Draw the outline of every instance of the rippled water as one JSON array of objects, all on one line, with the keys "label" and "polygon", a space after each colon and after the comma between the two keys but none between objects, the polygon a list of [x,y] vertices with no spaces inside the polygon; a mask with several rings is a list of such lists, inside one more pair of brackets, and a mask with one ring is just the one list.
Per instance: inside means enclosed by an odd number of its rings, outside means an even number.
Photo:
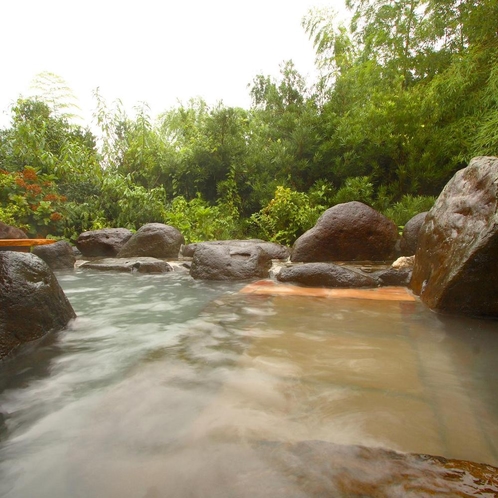
[{"label": "rippled water", "polygon": [[148,275],[77,272],[57,275],[79,318],[68,328],[1,370],[0,404],[0,497],[141,497],[234,496],[233,483],[238,482],[237,496],[259,496],[253,485],[259,480],[269,497],[276,494],[284,478],[271,468],[254,446],[315,440],[380,447],[410,452],[426,453],[498,465],[498,322],[437,316],[418,303],[284,296],[256,296],[237,293],[244,284],[194,282],[185,274]]}]

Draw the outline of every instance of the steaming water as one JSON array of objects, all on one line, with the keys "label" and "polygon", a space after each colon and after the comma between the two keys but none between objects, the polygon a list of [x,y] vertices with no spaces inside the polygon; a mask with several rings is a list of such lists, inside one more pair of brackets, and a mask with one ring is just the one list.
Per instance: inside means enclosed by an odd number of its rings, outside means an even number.
[{"label": "steaming water", "polygon": [[0,419],[0,496],[29,498],[234,496],[233,483],[238,482],[237,496],[259,496],[255,481],[273,497],[285,480],[254,448],[267,442],[293,442],[315,440],[389,448],[402,451],[433,454],[498,465],[498,322],[437,316],[418,303],[329,299],[293,296],[272,297],[237,294],[242,284],[200,283],[183,274],[149,275],[109,274],[79,271],[58,277],[79,318],[69,328],[1,370]]}]

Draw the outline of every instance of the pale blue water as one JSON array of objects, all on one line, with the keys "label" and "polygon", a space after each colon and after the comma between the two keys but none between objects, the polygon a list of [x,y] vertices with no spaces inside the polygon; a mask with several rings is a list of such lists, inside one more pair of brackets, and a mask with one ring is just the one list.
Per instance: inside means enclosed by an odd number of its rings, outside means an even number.
[{"label": "pale blue water", "polygon": [[145,275],[101,273],[80,270],[57,275],[79,318],[70,327],[1,369],[0,497],[111,497],[230,496],[227,479],[239,479],[244,469],[266,468],[250,449],[254,442],[320,440],[343,444],[360,444],[467,459],[498,465],[498,322],[456,318],[440,317],[417,303],[325,299],[293,296],[278,297],[237,294],[244,284],[195,282],[186,274]]}]

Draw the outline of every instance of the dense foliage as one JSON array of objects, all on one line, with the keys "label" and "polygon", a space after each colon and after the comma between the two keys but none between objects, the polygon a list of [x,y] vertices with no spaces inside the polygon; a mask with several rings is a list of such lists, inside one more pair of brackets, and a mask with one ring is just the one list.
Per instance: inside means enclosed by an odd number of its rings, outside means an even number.
[{"label": "dense foliage", "polygon": [[402,225],[413,215],[429,208],[451,175],[474,155],[498,155],[498,3],[493,0],[346,0],[353,17],[349,27],[335,25],[333,14],[324,10],[312,11],[302,22],[315,47],[321,78],[310,88],[291,62],[283,63],[278,79],[258,74],[249,88],[253,103],[249,110],[209,104],[197,98],[151,119],[147,105],[138,106],[133,117],[127,115],[118,101],[110,109],[96,91],[96,120],[100,130],[97,134],[73,124],[47,83],[51,76],[44,74],[44,99],[21,99],[13,106],[11,126],[0,132],[0,220],[25,228],[32,234],[50,234],[74,239],[81,231],[104,227],[123,226],[135,229],[146,222],[161,221],[178,227],[190,241],[241,236],[258,236],[288,244],[313,225],[320,213],[335,204],[356,199],[371,205]]}]

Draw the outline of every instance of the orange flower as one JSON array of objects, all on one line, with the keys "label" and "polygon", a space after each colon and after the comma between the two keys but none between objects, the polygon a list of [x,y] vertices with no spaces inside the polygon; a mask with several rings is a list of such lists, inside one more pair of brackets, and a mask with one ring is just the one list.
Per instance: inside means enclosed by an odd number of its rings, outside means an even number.
[{"label": "orange flower", "polygon": [[22,173],[24,179],[33,181],[37,180],[37,172],[32,169],[24,169]]},{"label": "orange flower", "polygon": [[37,195],[41,193],[42,192],[42,188],[40,186],[36,185],[27,185],[25,189],[31,192],[35,195]]},{"label": "orange flower", "polygon": [[59,213],[55,212],[50,215],[51,222],[52,221],[56,222],[61,220],[64,217]]}]

